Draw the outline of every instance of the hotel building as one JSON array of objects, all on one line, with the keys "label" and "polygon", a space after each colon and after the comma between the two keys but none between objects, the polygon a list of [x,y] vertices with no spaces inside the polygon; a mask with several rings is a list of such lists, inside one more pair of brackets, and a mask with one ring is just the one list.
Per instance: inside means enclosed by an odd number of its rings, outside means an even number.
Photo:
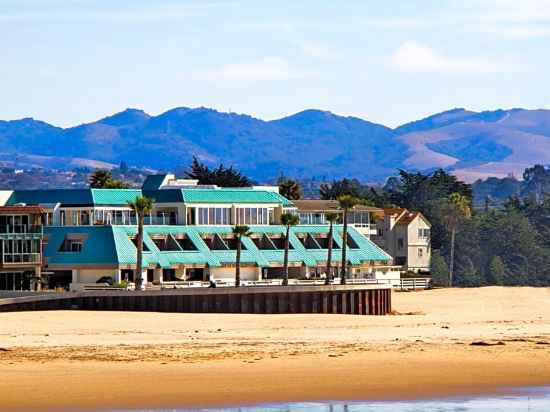
[{"label": "hotel building", "polygon": [[[5,209],[7,216],[26,216],[28,228],[23,235],[35,241],[34,246],[25,246],[23,255],[30,254],[25,265],[0,267],[0,273],[23,273],[33,270],[33,276],[50,288],[61,287],[74,289],[109,278],[116,282],[126,279],[133,280],[136,268],[136,218],[128,203],[143,195],[154,199],[154,210],[145,220],[142,276],[149,284],[169,286],[192,281],[211,281],[231,284],[235,275],[236,240],[232,234],[233,225],[245,224],[251,227],[251,236],[242,239],[241,278],[245,283],[282,278],[285,228],[280,223],[280,216],[286,212],[297,213],[296,205],[279,194],[276,187],[226,188],[198,185],[196,181],[175,179],[173,175],[154,175],[147,178],[141,189],[75,189],[12,191],[0,191],[0,209]],[[311,221],[291,228],[289,240],[289,277],[308,279],[323,276],[326,267],[328,225],[321,221]],[[349,227],[347,258],[351,277],[379,278],[391,273],[391,256],[363,235],[365,227]],[[342,246],[342,226],[336,224],[333,235],[333,265],[340,263]],[[31,284],[19,282],[20,289],[32,288]],[[21,214],[9,215],[8,211],[17,209]],[[10,239],[22,236],[13,232]],[[5,220],[15,225],[16,220]]]}]

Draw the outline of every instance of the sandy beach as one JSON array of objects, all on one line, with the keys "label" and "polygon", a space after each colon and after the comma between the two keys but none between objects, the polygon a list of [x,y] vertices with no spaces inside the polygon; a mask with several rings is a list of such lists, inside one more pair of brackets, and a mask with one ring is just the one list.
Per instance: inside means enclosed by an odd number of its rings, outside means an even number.
[{"label": "sandy beach", "polygon": [[360,400],[428,397],[443,395],[491,393],[517,386],[550,384],[550,289],[489,287],[476,289],[437,290],[409,293],[393,293],[394,315],[381,317],[340,315],[241,315],[55,311],[47,312],[0,313],[0,411],[209,406],[309,400]]}]

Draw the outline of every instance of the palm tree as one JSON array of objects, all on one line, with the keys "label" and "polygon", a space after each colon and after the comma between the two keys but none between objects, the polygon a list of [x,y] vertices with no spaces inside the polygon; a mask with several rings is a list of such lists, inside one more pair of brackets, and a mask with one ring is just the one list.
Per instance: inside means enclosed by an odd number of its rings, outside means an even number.
[{"label": "palm tree", "polygon": [[341,270],[341,284],[345,284],[347,275],[347,258],[346,254],[347,250],[347,229],[348,211],[356,206],[360,202],[359,199],[350,195],[343,195],[337,198],[339,206],[343,211],[343,219],[342,242],[342,247]]},{"label": "palm tree", "polygon": [[302,189],[299,184],[299,183],[292,179],[289,179],[285,177],[282,177],[278,179],[279,193],[286,198],[292,200],[297,200],[301,199],[302,195]]},{"label": "palm tree", "polygon": [[143,196],[138,196],[133,202],[129,202],[129,206],[132,208],[136,215],[138,223],[137,246],[137,255],[136,270],[134,278],[135,290],[140,290],[142,283],[142,272],[143,250],[143,234],[144,216],[150,214],[153,208],[153,199]]},{"label": "palm tree", "polygon": [[91,188],[104,188],[108,186],[108,185],[113,179],[111,171],[98,169],[90,175],[89,180],[89,184]]},{"label": "palm tree", "polygon": [[251,234],[249,226],[243,225],[236,225],[233,229],[233,233],[237,241],[236,257],[235,280],[235,287],[240,287],[240,265],[241,261],[242,239],[243,237],[247,237]]},{"label": "palm tree", "polygon": [[283,213],[281,216],[281,224],[286,226],[286,231],[284,247],[283,280],[282,286],[288,285],[288,261],[289,245],[290,227],[299,224],[299,219],[298,215],[290,213]]},{"label": "palm tree", "polygon": [[449,286],[452,287],[453,281],[454,262],[455,242],[455,236],[461,222],[466,219],[470,219],[471,215],[470,200],[465,196],[464,196],[459,193],[452,193],[449,197],[446,205],[444,209],[444,220],[447,227],[451,234],[451,247],[450,254],[449,277]]},{"label": "palm tree", "polygon": [[325,213],[325,220],[330,223],[327,241],[328,241],[328,250],[326,266],[326,275],[325,284],[330,284],[332,279],[332,259],[333,237],[333,224],[337,222],[340,216],[336,213]]}]

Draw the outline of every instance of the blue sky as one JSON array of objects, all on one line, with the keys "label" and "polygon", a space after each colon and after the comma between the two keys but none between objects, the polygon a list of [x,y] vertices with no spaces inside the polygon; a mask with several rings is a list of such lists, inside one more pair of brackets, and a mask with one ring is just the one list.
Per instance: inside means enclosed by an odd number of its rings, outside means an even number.
[{"label": "blue sky", "polygon": [[13,119],[31,116],[63,127],[89,122],[129,107],[140,108],[153,115],[178,106],[196,107],[201,106],[247,114],[266,119],[278,118],[308,108],[318,108],[393,126],[453,107],[465,107],[476,110],[517,107],[550,109],[550,0],[376,1],[282,1],[206,0],[202,1],[78,0],[0,0],[0,119]]}]

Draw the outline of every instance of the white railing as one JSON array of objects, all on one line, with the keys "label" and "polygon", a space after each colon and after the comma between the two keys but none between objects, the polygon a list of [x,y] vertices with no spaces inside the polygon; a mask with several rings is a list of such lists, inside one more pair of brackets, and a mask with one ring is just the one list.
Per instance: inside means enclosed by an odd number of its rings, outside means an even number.
[{"label": "white railing", "polygon": [[[193,287],[211,287],[211,282],[193,281],[171,281],[169,282],[163,282],[161,286],[164,289],[171,289]],[[357,278],[357,279],[349,278],[351,279],[346,279],[346,284],[353,285],[389,285],[393,282],[390,280]],[[241,280],[241,286],[282,286],[282,279],[266,279],[257,281],[245,280]],[[325,285],[325,279],[319,278],[317,279],[289,279],[287,284],[297,286],[306,286]],[[214,281],[216,287],[233,287],[236,281],[227,279],[229,280],[218,280]],[[329,283],[335,285],[340,285],[340,278],[335,278]]]},{"label": "white railing", "polygon": [[[418,290],[429,289],[431,286],[431,278],[425,278],[380,279],[353,278],[346,279],[346,284],[351,285],[386,285],[391,286],[396,290]],[[210,282],[200,281],[168,281],[153,287],[157,289],[207,288],[212,286]],[[119,288],[115,288],[105,283],[77,283],[71,285],[71,291],[88,291],[111,290],[122,290]],[[282,286],[282,279],[267,279],[258,281],[244,280],[240,281],[242,287],[278,286]],[[289,285],[300,286],[308,286],[325,285],[325,279],[289,279]],[[235,287],[235,280],[218,280],[214,281],[216,287]],[[335,278],[329,283],[335,285],[340,285],[340,278]],[[129,283],[126,290],[134,290],[134,283]],[[147,289],[153,288],[148,285]]]},{"label": "white railing", "polygon": [[416,290],[429,289],[431,286],[431,278],[401,278],[398,285],[394,285],[394,289],[407,290]]}]

